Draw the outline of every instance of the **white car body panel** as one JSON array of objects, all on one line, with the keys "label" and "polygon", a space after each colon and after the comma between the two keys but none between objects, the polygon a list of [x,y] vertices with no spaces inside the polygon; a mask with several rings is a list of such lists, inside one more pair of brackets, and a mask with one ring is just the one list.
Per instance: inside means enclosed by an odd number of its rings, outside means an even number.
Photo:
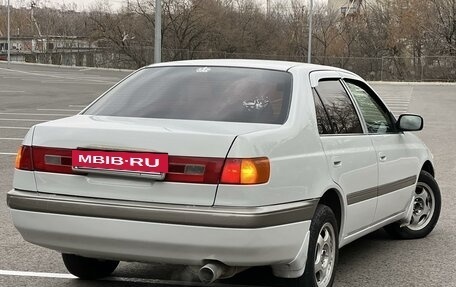
[{"label": "white car body panel", "polygon": [[[396,181],[398,179],[403,179],[415,176],[420,172],[416,169],[420,166],[420,158],[414,156],[417,146],[414,138],[410,137],[406,134],[389,134],[385,135],[373,135],[371,136],[379,161],[379,186]],[[414,185],[407,187],[378,197],[378,205],[374,221],[379,221],[399,212],[403,211],[409,206],[411,198],[415,188]],[[424,152],[422,149],[419,153]]]},{"label": "white car body panel", "polygon": [[[331,176],[343,191],[343,196],[347,198],[357,192],[370,189],[375,188],[378,179],[377,174],[377,162],[374,150],[370,138],[363,135],[348,135],[346,136],[325,136],[321,138],[326,156]],[[346,215],[343,236],[346,236],[356,230],[367,227],[373,220],[377,203],[377,197],[352,204],[348,204],[346,208]],[[363,216],[358,215],[363,214]]]},{"label": "white car body panel", "polygon": [[75,253],[90,257],[129,261],[152,262],[160,262],[177,264],[200,265],[204,264],[203,260],[218,260],[232,266],[255,266],[269,264],[283,264],[293,261],[302,246],[310,225],[310,221],[257,229],[247,229],[221,228],[141,222],[88,217],[61,215],[12,210],[12,216],[15,223],[25,240],[41,246],[68,253]]},{"label": "white car body panel", "polygon": [[34,172],[15,169],[14,174],[13,184],[16,189],[23,190],[32,191],[36,192],[37,190]]},{"label": "white car body panel", "polygon": [[184,155],[212,157],[224,157],[236,135],[253,132],[261,130],[278,128],[277,125],[214,122],[202,121],[156,119],[78,115],[71,117],[53,121],[37,125],[35,129],[35,135],[33,139],[33,145],[69,148],[92,146],[102,146],[122,149],[164,152],[174,155]]},{"label": "white car body panel", "polygon": [[339,245],[340,248],[372,232],[377,230],[382,227],[388,224],[401,220],[406,216],[406,212],[400,212],[402,213],[395,214],[383,220],[376,222],[375,222],[371,225],[363,229],[357,231],[341,239]]},{"label": "white car body panel", "polygon": [[68,195],[75,195],[85,197],[92,197],[122,200],[133,200],[147,202],[152,202],[199,205],[204,206],[211,206],[214,200],[216,185],[206,184],[193,184],[190,186],[180,183],[176,183],[145,180],[138,180],[134,178],[123,177],[110,177],[94,174],[86,175],[75,175],[55,174],[43,172],[35,172],[36,183],[39,192],[46,193]]}]

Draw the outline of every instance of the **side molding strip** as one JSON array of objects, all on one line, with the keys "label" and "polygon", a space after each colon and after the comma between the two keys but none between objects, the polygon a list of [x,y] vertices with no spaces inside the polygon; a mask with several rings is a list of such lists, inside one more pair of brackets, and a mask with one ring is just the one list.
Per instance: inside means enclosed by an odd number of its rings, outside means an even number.
[{"label": "side molding strip", "polygon": [[378,192],[378,188],[376,187],[372,187],[374,188],[370,188],[355,192],[347,195],[347,201],[348,205],[354,204],[359,202],[371,199],[377,197]]},{"label": "side molding strip", "polygon": [[406,178],[379,186],[378,188],[376,187],[366,189],[352,193],[347,196],[347,201],[348,205],[354,204],[363,201],[367,200],[393,192],[410,186],[415,184],[418,176],[411,176]]},{"label": "side molding strip", "polygon": [[378,192],[378,196],[381,196],[395,191],[404,188],[415,184],[417,179],[417,176],[411,176],[400,180],[380,186],[379,187]]}]

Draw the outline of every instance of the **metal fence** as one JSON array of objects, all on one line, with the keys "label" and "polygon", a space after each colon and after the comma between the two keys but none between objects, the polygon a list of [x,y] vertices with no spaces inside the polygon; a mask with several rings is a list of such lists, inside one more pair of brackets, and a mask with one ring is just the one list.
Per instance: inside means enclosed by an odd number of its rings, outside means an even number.
[{"label": "metal fence", "polygon": [[[340,67],[354,72],[371,81],[435,81],[456,82],[456,57],[443,56],[421,57],[386,57],[376,58],[354,57],[330,57],[312,56],[313,63]],[[153,47],[141,47],[130,49],[128,53],[116,52],[111,49],[103,48],[80,51],[56,51],[45,53],[34,53],[30,52],[16,55],[16,59],[21,59],[27,62],[74,66],[81,66],[126,69],[135,69],[145,65],[153,63]],[[231,53],[220,51],[194,51],[182,49],[162,49],[162,61],[169,61],[195,59],[261,59],[306,62],[306,55],[287,55],[240,53]]]}]

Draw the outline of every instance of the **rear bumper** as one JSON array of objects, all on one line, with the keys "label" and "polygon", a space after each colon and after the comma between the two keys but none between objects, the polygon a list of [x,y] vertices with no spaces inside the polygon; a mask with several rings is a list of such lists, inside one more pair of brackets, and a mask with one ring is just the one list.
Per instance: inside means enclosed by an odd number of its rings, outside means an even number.
[{"label": "rear bumper", "polygon": [[251,208],[213,207],[199,207],[153,204],[141,204],[122,201],[103,200],[41,194],[14,190],[8,192],[8,202],[15,225],[26,241],[63,252],[92,257],[130,261],[159,262],[196,265],[203,264],[204,260],[217,260],[229,265],[238,266],[271,265],[288,263],[294,260],[303,245],[310,226],[310,221],[316,206],[316,201],[310,201],[272,206]]}]

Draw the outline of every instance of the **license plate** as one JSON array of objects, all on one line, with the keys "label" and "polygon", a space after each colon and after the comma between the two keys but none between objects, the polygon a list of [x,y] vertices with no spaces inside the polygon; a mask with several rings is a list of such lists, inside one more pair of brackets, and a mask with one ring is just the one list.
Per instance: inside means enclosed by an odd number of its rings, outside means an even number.
[{"label": "license plate", "polygon": [[107,170],[150,173],[168,173],[168,154],[162,153],[150,153],[134,152],[112,151],[83,150],[72,150],[72,165],[74,169],[88,169]]}]

